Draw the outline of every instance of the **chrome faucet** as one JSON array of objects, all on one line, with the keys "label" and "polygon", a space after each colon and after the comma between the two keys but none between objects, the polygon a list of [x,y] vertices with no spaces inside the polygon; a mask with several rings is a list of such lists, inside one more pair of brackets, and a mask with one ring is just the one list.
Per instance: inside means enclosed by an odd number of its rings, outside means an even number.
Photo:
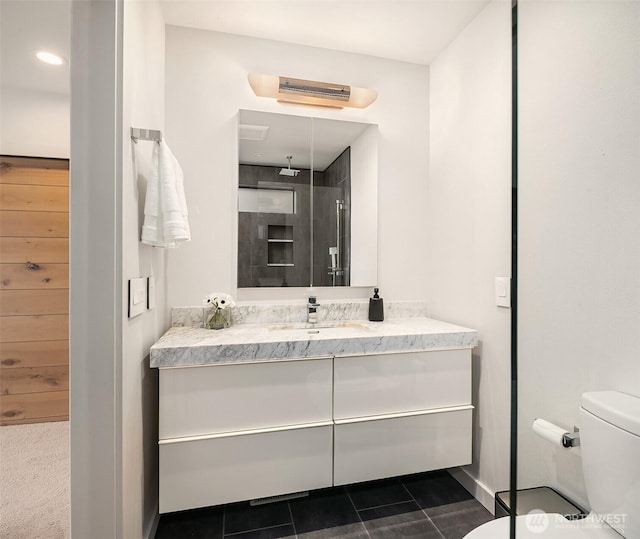
[{"label": "chrome faucet", "polygon": [[312,324],[317,323],[317,308],[320,304],[317,303],[317,298],[313,296],[308,298],[307,311],[307,323]]}]

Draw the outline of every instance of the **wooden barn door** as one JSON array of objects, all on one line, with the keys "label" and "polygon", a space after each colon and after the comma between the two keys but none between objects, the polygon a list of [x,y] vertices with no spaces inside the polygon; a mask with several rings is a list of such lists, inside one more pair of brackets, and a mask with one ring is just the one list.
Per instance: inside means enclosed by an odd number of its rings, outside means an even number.
[{"label": "wooden barn door", "polygon": [[0,157],[0,425],[67,420],[69,407],[68,390],[69,350],[68,335],[69,165],[67,160],[60,160]]}]

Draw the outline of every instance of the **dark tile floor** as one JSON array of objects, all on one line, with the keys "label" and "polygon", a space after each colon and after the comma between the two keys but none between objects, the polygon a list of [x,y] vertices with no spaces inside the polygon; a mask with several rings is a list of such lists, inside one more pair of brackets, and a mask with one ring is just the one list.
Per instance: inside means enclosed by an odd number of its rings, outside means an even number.
[{"label": "dark tile floor", "polygon": [[315,539],[347,538],[352,539],[400,539],[404,538],[437,539],[460,539],[471,530],[494,517],[445,471],[437,471],[372,482],[312,491],[308,497],[256,506],[251,506],[245,502],[162,515],[155,539],[201,538],[212,539],[265,539],[288,538]]}]

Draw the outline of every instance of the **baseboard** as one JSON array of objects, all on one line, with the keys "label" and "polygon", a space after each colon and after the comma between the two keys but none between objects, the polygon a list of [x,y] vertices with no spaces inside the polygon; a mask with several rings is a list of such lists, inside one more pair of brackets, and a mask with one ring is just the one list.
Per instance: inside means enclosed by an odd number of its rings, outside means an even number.
[{"label": "baseboard", "polygon": [[154,539],[156,534],[160,519],[159,508],[157,504],[154,511],[154,517],[149,524],[146,531],[144,535],[144,539]]},{"label": "baseboard", "polygon": [[463,468],[452,468],[447,471],[493,515],[494,513],[494,508],[495,492],[491,490],[481,482],[474,478]]}]

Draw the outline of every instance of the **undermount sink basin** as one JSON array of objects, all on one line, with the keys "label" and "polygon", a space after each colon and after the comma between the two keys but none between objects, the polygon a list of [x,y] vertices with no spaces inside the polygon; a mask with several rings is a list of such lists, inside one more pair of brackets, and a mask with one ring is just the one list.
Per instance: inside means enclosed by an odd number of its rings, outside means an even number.
[{"label": "undermount sink basin", "polygon": [[336,321],[334,322],[326,321],[324,322],[319,322],[314,324],[310,323],[294,323],[273,325],[268,327],[269,331],[284,331],[314,334],[320,333],[320,330],[335,330],[339,329],[346,330],[371,330],[366,324],[355,321]]}]

